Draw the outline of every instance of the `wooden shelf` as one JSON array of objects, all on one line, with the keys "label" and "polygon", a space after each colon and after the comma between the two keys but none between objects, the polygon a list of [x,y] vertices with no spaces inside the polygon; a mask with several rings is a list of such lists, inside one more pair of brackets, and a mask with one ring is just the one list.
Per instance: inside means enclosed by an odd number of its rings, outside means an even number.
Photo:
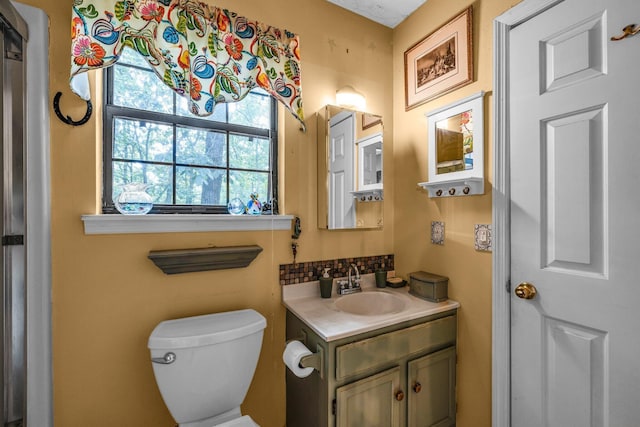
[{"label": "wooden shelf", "polygon": [[174,274],[203,271],[224,269],[241,268],[248,266],[257,256],[263,249],[259,246],[253,245],[251,246],[219,247],[205,248],[170,250],[150,251],[148,256],[155,264],[159,268],[166,274]]}]

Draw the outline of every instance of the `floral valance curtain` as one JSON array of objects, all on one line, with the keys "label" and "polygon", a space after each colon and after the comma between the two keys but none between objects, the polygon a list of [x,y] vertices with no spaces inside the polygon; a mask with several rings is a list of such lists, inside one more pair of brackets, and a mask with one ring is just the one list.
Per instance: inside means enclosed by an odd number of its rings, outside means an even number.
[{"label": "floral valance curtain", "polygon": [[240,101],[253,88],[260,87],[278,100],[304,125],[301,91],[299,39],[295,34],[247,19],[232,12],[192,0],[74,0],[72,15],[71,86],[73,91],[86,100],[90,99],[86,71],[109,66],[116,62],[125,46],[136,50],[145,58],[165,84],[181,95],[188,97],[191,112],[202,117],[211,114],[216,103]]}]

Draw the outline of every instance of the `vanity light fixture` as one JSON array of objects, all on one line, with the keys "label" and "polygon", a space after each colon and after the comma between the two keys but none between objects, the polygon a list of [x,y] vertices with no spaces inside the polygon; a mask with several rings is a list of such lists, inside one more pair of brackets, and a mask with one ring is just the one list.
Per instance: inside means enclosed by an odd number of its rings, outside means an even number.
[{"label": "vanity light fixture", "polygon": [[361,111],[365,111],[366,107],[366,100],[365,96],[357,91],[351,86],[347,85],[340,89],[336,93],[336,105],[343,107],[353,109]]}]

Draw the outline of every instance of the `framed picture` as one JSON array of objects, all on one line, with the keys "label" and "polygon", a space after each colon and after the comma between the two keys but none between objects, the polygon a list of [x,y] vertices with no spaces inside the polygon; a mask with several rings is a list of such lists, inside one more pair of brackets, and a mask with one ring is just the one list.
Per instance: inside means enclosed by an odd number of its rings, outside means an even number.
[{"label": "framed picture", "polygon": [[447,23],[408,49],[404,54],[405,66],[405,109],[409,110],[429,100],[467,84],[473,81],[472,17],[472,8],[471,6]]},{"label": "framed picture", "polygon": [[378,124],[382,123],[382,117],[380,116],[368,113],[363,113],[362,116],[362,129],[364,130],[374,126]]}]

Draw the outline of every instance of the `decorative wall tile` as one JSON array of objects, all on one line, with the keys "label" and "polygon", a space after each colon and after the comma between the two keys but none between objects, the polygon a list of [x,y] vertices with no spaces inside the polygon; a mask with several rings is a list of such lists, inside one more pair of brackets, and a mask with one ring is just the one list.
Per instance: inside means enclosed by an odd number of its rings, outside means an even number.
[{"label": "decorative wall tile", "polygon": [[387,271],[394,270],[394,254],[364,257],[345,258],[317,261],[294,263],[296,264],[281,264],[279,267],[279,281],[280,285],[287,285],[317,281],[322,273],[323,268],[330,267],[330,275],[335,278],[347,276],[350,264],[355,264],[358,268],[360,274],[365,274],[372,273],[379,269]]}]

